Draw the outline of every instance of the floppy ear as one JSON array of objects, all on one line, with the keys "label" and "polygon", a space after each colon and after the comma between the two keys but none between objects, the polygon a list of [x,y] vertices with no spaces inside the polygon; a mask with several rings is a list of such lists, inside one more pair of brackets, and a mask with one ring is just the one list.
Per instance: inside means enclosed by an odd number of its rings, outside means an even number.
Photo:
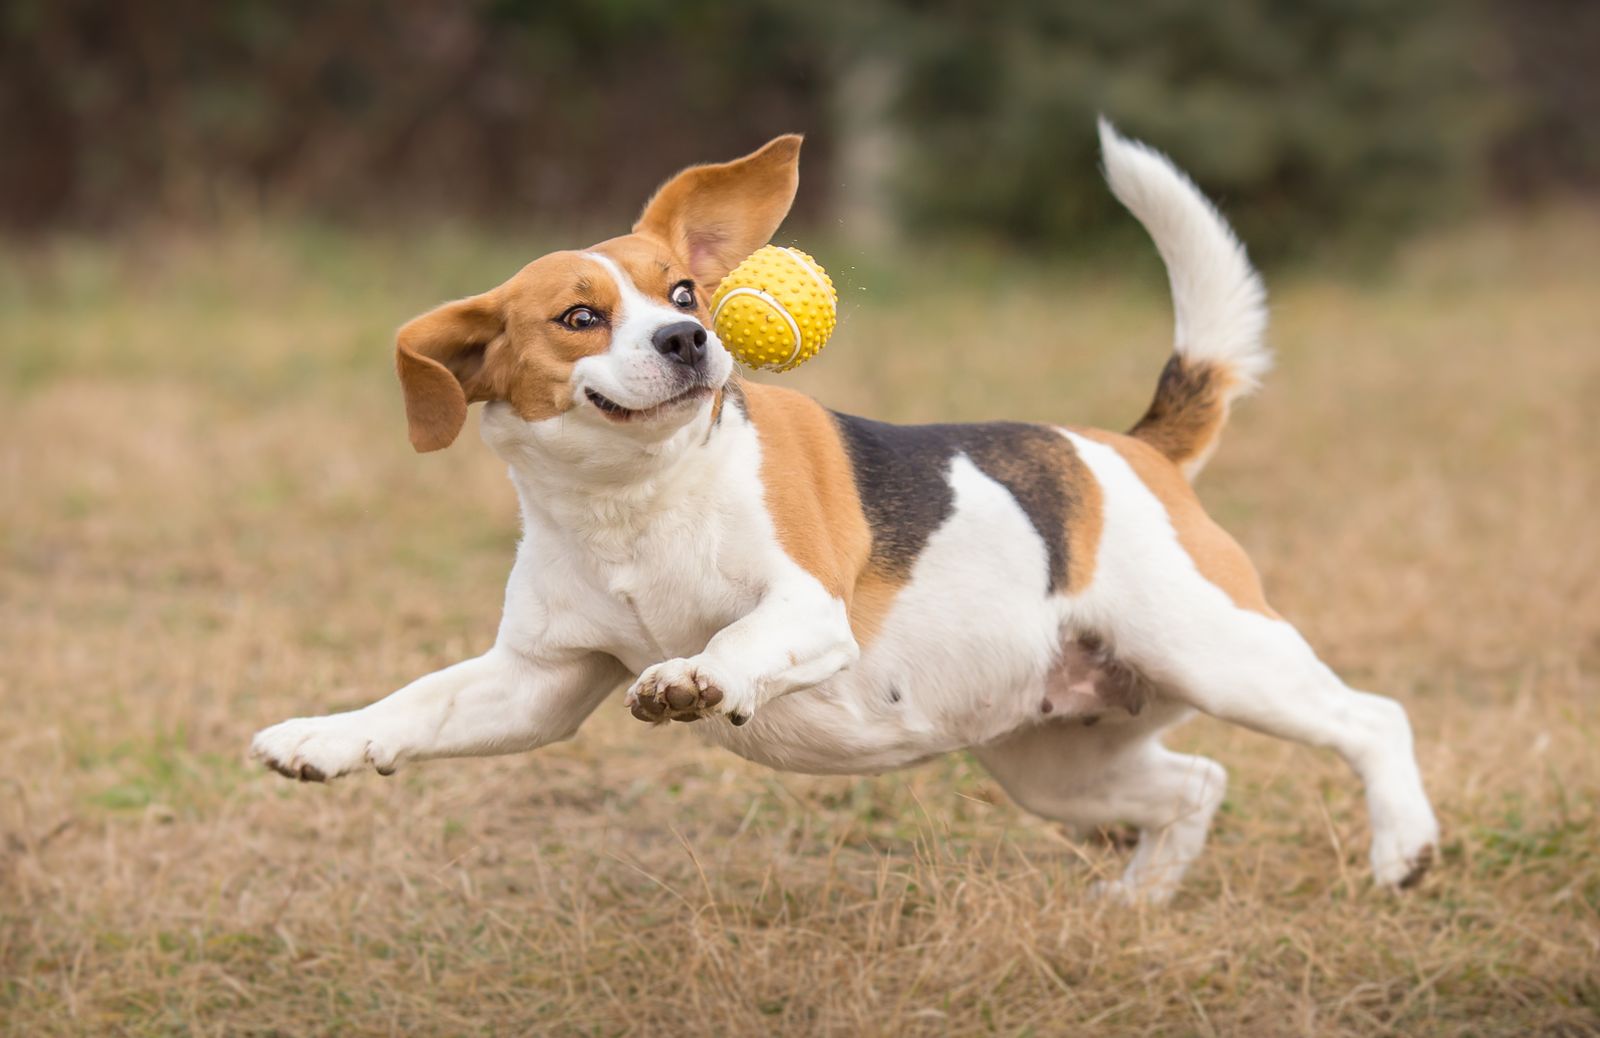
[{"label": "floppy ear", "polygon": [[689,167],[663,185],[648,203],[634,230],[661,238],[688,260],[693,277],[710,291],[739,263],[770,240],[792,205],[798,182],[798,159],[802,138],[798,134],[779,136],[754,153],[728,163]]},{"label": "floppy ear", "polygon": [[493,343],[505,333],[504,310],[496,293],[486,293],[441,306],[405,324],[397,334],[396,367],[404,395],[410,440],[418,453],[441,449],[453,443],[465,421],[469,402],[486,398],[485,360]]}]

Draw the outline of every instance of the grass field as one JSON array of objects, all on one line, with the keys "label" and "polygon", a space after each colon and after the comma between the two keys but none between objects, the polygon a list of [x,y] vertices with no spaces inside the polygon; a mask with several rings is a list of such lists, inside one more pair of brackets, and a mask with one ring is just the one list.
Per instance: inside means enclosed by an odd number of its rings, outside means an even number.
[{"label": "grass field", "polygon": [[[860,781],[773,774],[701,746],[684,726],[649,730],[609,703],[574,741],[521,758],[435,763],[325,786],[296,786],[247,765],[244,747],[256,728],[292,715],[356,706],[489,644],[517,534],[513,494],[475,435],[443,454],[416,457],[407,446],[389,354],[392,327],[437,300],[494,284],[537,250],[440,230],[380,240],[305,232],[12,247],[0,260],[0,1031],[14,1035],[86,1034],[1251,1034],[1600,1034],[1600,306],[1600,215],[1569,211],[1461,230],[1411,246],[1391,269],[1354,279],[1284,278],[1273,285],[1278,372],[1238,416],[1200,492],[1261,565],[1271,598],[1354,684],[1398,696],[1411,709],[1424,769],[1446,830],[1442,866],[1403,900],[1370,889],[1359,786],[1335,759],[1199,719],[1174,738],[1227,764],[1233,780],[1211,844],[1170,910],[1131,911],[1087,901],[1085,889],[1124,856],[1112,834],[1081,841],[1015,809],[966,756]],[[903,420],[1006,416],[1124,426],[1142,409],[1167,350],[1170,316],[1155,259],[1136,256],[1081,270],[1034,271],[978,260],[862,268],[822,251],[846,289],[843,330],[821,359],[788,379],[838,407]]]}]

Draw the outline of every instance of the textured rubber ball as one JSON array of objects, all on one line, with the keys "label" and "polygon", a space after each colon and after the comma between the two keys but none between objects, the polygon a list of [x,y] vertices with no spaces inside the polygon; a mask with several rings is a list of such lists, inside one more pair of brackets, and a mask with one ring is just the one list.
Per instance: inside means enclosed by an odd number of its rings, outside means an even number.
[{"label": "textured rubber ball", "polygon": [[809,255],[799,249],[768,245],[754,253],[727,275],[716,290],[711,303],[713,325],[719,339],[735,358],[748,367],[787,371],[816,356],[831,336],[837,322],[837,293],[826,271]]}]

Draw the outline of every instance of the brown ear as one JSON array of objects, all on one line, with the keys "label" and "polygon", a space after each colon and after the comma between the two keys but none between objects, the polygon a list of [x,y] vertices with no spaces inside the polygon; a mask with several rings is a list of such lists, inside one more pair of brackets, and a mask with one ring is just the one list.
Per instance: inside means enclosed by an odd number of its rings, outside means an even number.
[{"label": "brown ear", "polygon": [[687,259],[694,277],[710,292],[731,269],[769,240],[791,208],[798,183],[798,159],[802,137],[792,133],[773,140],[758,151],[728,163],[689,167],[662,186],[647,205],[634,230],[660,237]]},{"label": "brown ear", "polygon": [[449,447],[464,426],[469,400],[483,399],[479,385],[491,344],[506,331],[502,304],[493,292],[440,306],[402,326],[398,334],[396,352],[397,370],[403,391],[411,444],[420,453]]}]

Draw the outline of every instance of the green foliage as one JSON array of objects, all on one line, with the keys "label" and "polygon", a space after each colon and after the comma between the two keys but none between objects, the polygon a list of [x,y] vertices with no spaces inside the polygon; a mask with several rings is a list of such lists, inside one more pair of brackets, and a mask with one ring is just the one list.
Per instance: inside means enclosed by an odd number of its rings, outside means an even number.
[{"label": "green foliage", "polygon": [[[1102,112],[1171,153],[1227,208],[1258,252],[1300,251],[1326,241],[1378,243],[1481,194],[1486,179],[1523,196],[1600,182],[1600,100],[1585,46],[1599,18],[1584,0],[1215,0],[963,2],[959,0],[486,0],[392,5],[378,0],[227,0],[109,5],[90,0],[15,0],[0,9],[0,139],[23,146],[0,148],[0,227],[220,221],[267,212],[307,213],[344,223],[438,216],[616,227],[671,168],[746,151],[778,132],[804,130],[809,136],[797,221],[833,225],[863,199],[914,234],[983,235],[1003,244],[1064,250],[1128,227],[1098,182],[1093,117]],[[887,74],[889,102],[862,97],[863,70]],[[887,140],[896,158],[875,164]]]},{"label": "green foliage", "polygon": [[1222,204],[1241,203],[1234,214],[1247,241],[1270,250],[1298,250],[1328,235],[1384,237],[1471,195],[1494,114],[1486,82],[1468,60],[1483,49],[1473,9],[1444,0],[1392,4],[1377,0],[1315,0],[1291,4],[1236,0],[1201,5],[1168,0],[1136,4],[1018,4],[996,12],[950,1],[939,4],[940,31],[922,32],[913,43],[902,115],[917,153],[903,183],[912,221],[923,228],[966,228],[1042,245],[1068,245],[1121,219],[1098,181],[1093,120],[1098,112],[1168,151]]}]

